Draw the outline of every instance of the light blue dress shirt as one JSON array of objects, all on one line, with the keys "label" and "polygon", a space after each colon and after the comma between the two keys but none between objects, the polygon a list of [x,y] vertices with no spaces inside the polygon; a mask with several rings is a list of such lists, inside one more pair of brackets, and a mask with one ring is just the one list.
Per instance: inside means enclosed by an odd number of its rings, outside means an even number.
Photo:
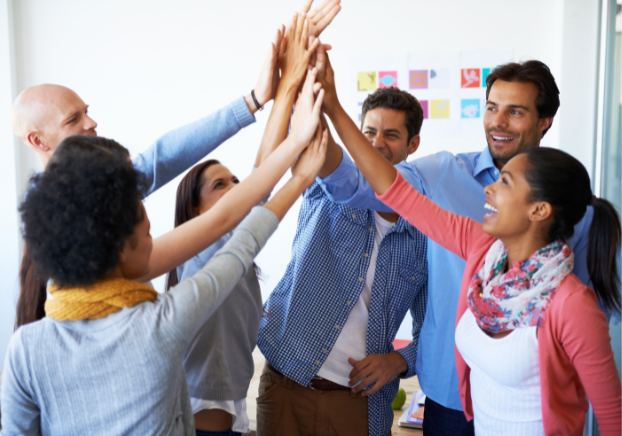
[{"label": "light blue dress shirt", "polygon": [[[363,288],[375,240],[375,222],[373,212],[332,203],[318,184],[314,183],[305,191],[298,219],[298,225],[292,248],[292,258],[283,277],[265,304],[266,315],[260,322],[258,346],[268,361],[279,371],[303,386],[308,386],[327,358]],[[413,342],[407,347],[397,350],[407,362],[409,368],[402,378],[414,376],[418,338],[425,314],[427,293],[426,237],[401,217],[382,239],[378,252],[370,303],[367,333],[366,355],[394,352],[392,343],[407,311],[411,311],[413,322]],[[368,398],[368,425],[370,436],[384,436],[389,433],[395,417],[391,406],[399,385],[399,377]],[[261,404],[262,396],[256,400]]]},{"label": "light blue dress shirt", "polygon": [[[458,378],[455,363],[455,336],[456,314],[461,282],[466,262],[428,238],[427,250],[428,270],[428,301],[425,319],[419,338],[419,347],[416,360],[416,370],[421,388],[430,399],[448,408],[462,410],[458,387]],[[487,147],[481,152],[454,155],[448,152],[442,152],[411,161],[398,164],[396,168],[413,187],[442,207],[453,213],[469,217],[481,223],[486,212],[484,207],[486,195],[483,188],[497,180],[499,174]],[[341,164],[328,178],[317,180],[332,201],[354,207],[383,211],[392,211],[377,198],[374,192],[345,150]],[[575,228],[575,233],[569,242],[575,253],[575,266],[573,272],[585,283],[589,282],[586,262],[587,238],[593,212],[589,206],[587,213]]]},{"label": "light blue dress shirt", "polygon": [[132,159],[134,167],[145,174],[147,178],[148,195],[160,188],[213,151],[220,145],[243,128],[254,122],[255,118],[250,112],[244,98],[240,97],[227,106],[208,116],[171,131],[162,136],[146,150]]}]

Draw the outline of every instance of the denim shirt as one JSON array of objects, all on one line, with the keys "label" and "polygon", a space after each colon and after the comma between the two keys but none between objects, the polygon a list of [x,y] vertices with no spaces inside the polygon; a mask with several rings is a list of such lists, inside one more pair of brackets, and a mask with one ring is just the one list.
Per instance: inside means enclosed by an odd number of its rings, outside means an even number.
[{"label": "denim shirt", "polygon": [[[455,362],[455,336],[456,314],[461,283],[466,262],[433,241],[428,239],[427,250],[428,280],[428,300],[426,314],[419,338],[419,349],[417,354],[416,371],[422,391],[431,399],[447,408],[462,410],[458,388],[458,380]],[[448,152],[443,152],[399,164],[395,167],[413,187],[442,207],[453,213],[469,217],[481,223],[486,212],[484,187],[496,181],[500,176],[487,147],[481,152],[454,155]],[[387,212],[392,210],[377,199],[374,190],[365,179],[348,154],[344,151],[341,165],[326,179],[316,179],[331,200],[339,204]],[[575,266],[573,272],[585,283],[589,283],[586,260],[587,238],[593,213],[592,207],[588,207],[586,214],[575,228],[575,234],[569,241],[575,253]]]},{"label": "denim shirt", "polygon": [[[292,257],[285,274],[265,304],[266,316],[260,322],[258,346],[268,361],[283,374],[304,386],[308,386],[328,356],[363,288],[374,244],[375,230],[373,211],[338,205],[332,202],[316,182],[305,191],[292,248]],[[384,237],[379,248],[369,311],[366,351],[367,355],[394,352],[392,343],[407,311],[411,311],[413,322],[413,343],[398,351],[408,363],[408,371],[400,376],[406,378],[414,375],[419,332],[424,318],[427,290],[426,238],[412,226],[400,218]],[[390,431],[394,417],[391,404],[397,392],[400,379],[396,379],[368,398],[369,410],[369,435],[384,436]]]}]

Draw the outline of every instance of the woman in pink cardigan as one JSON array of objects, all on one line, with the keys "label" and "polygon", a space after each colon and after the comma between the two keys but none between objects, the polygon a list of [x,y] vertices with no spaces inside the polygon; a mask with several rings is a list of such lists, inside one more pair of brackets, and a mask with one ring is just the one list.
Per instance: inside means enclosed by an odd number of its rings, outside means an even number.
[{"label": "woman in pink cardigan", "polygon": [[[448,212],[415,190],[373,146],[360,145],[352,157],[381,200],[433,240],[467,261],[456,320],[456,359],[463,408],[468,419],[474,419],[477,435],[582,435],[589,398],[592,403],[602,434],[619,436],[621,431],[621,387],[611,348],[606,317],[598,305],[596,293],[609,310],[620,312],[619,282],[615,257],[620,247],[620,220],[609,201],[593,197],[588,173],[580,162],[564,152],[548,148],[531,148],[513,158],[503,167],[499,180],[486,188],[486,206],[491,212],[484,216],[484,224]],[[594,215],[589,234],[588,268],[595,291],[585,286],[572,272],[574,261],[572,249],[566,242],[589,205],[594,205]]]}]

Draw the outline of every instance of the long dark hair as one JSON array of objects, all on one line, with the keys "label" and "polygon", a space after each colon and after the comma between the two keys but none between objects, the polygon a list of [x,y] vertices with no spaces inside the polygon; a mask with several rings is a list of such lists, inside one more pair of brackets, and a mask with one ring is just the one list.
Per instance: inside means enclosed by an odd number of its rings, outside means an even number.
[{"label": "long dark hair", "polygon": [[525,176],[531,188],[531,196],[534,201],[545,201],[552,205],[554,220],[549,229],[549,241],[569,239],[574,233],[574,227],[585,215],[588,205],[593,205],[593,218],[590,226],[587,253],[587,263],[589,275],[594,289],[602,304],[610,311],[620,313],[620,282],[616,262],[621,240],[621,228],[620,219],[613,205],[607,200],[594,197],[591,190],[590,178],[584,166],[575,158],[560,150],[536,146],[525,151],[528,161],[528,166]]},{"label": "long dark hair", "polygon": [[[204,171],[211,166],[216,164],[220,164],[219,160],[211,159],[194,166],[179,183],[176,194],[174,228],[192,219],[197,215],[196,211],[200,206],[200,193],[205,183],[205,179],[203,175]],[[179,279],[176,267],[167,274],[165,282],[165,290],[167,291],[179,283]]]},{"label": "long dark hair", "polygon": [[[174,226],[176,227],[194,218],[199,214],[197,212],[200,207],[201,191],[205,183],[204,173],[211,165],[221,164],[219,160],[211,159],[194,166],[179,183],[176,195],[175,218]],[[168,291],[179,283],[179,279],[176,268],[168,272],[165,282],[165,290]],[[260,276],[260,270],[258,266],[254,264],[255,271],[258,277]]]},{"label": "long dark hair", "polygon": [[46,299],[47,280],[38,273],[36,265],[29,255],[27,244],[24,244],[24,249],[23,256],[19,273],[20,291],[16,309],[15,330],[21,326],[29,323],[37,321],[45,317],[45,311],[44,307]]},{"label": "long dark hair", "polygon": [[[40,320],[45,316],[45,305],[49,275],[44,274],[33,258],[29,244],[25,242],[22,261],[19,273],[20,289],[16,311],[15,330],[23,325]],[[98,153],[117,155],[122,160],[129,160],[129,152],[122,146],[114,141],[103,138],[74,136],[63,140],[49,162],[48,167],[52,173],[58,172],[56,167],[66,165],[68,159],[78,159],[82,154],[84,162],[88,163],[95,159]],[[38,196],[45,186],[36,186],[48,182],[51,176],[45,177],[45,172],[32,178],[30,188],[26,195],[26,201],[31,195]],[[85,178],[89,177],[93,178],[93,174],[82,174]],[[30,228],[35,223],[37,218],[30,221]],[[39,239],[35,238],[37,246],[42,243]],[[39,206],[35,205],[34,210],[40,210]],[[26,207],[25,201],[21,208]],[[36,199],[32,198],[30,204]]]}]

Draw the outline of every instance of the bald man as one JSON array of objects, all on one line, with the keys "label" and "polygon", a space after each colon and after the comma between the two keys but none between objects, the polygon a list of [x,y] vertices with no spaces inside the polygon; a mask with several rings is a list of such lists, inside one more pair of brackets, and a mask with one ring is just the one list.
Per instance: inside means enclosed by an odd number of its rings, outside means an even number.
[{"label": "bald man", "polygon": [[[249,93],[213,114],[197,121],[172,131],[159,138],[149,149],[135,157],[132,161],[137,169],[146,174],[149,184],[148,194],[155,191],[211,152],[241,129],[255,121],[254,114],[258,109]],[[71,89],[60,85],[44,84],[28,88],[19,95],[12,106],[11,122],[14,133],[23,143],[34,151],[44,167],[62,140],[73,135],[96,135],[97,124],[88,114],[88,105]],[[263,76],[271,77],[274,67],[267,62],[255,90],[255,95],[262,106],[270,100],[272,95],[272,85]]]}]

